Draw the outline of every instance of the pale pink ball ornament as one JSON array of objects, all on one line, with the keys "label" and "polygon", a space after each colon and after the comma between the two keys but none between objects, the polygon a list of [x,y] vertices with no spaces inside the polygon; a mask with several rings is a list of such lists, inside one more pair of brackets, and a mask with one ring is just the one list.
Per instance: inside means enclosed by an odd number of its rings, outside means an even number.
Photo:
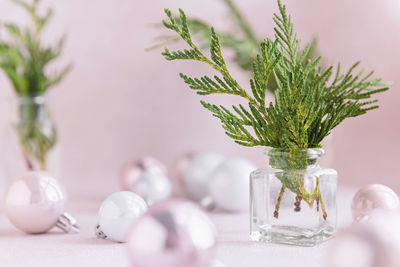
[{"label": "pale pink ball ornament", "polygon": [[214,225],[208,216],[199,208],[195,205],[187,201],[179,200],[174,199],[154,205],[138,220],[132,226],[128,239],[128,250],[131,266],[138,267],[163,267],[167,266],[180,267],[210,267],[214,257],[216,242],[216,230]]},{"label": "pale pink ball ornament", "polygon": [[369,220],[362,222],[355,222],[348,228],[339,232],[330,247],[327,262],[328,267],[400,267],[400,231],[398,226],[400,225],[400,214],[392,211],[382,210],[378,210],[371,211]]},{"label": "pale pink ball ornament", "polygon": [[14,226],[24,232],[33,234],[44,233],[48,231],[55,226],[61,229],[65,232],[78,232],[79,228],[76,225],[76,221],[72,216],[65,212],[66,194],[60,183],[49,174],[45,172],[33,171],[25,173],[16,179],[9,185],[5,195],[4,208],[9,219]]},{"label": "pale pink ball ornament", "polygon": [[399,208],[399,199],[397,195],[393,190],[386,186],[378,184],[371,184],[360,189],[356,194],[353,199],[351,207],[352,214],[355,221],[360,221],[367,220],[371,211],[376,209],[391,210],[395,210]]},{"label": "pale pink ball ornament", "polygon": [[165,175],[167,175],[167,170],[165,165],[158,160],[154,158],[150,157],[143,157],[128,162],[124,165],[121,172],[120,180],[121,190],[131,190],[133,185],[136,183],[144,172],[151,170],[151,171],[160,172]]}]

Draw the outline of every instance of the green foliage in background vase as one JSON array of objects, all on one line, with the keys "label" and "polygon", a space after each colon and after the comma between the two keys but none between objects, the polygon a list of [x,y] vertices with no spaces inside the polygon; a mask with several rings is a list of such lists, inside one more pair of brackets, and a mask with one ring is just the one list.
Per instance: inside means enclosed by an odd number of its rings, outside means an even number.
[{"label": "green foliage in background vase", "polygon": [[[177,33],[187,44],[189,49],[172,51],[166,48],[162,55],[168,60],[192,60],[206,63],[220,75],[193,78],[181,73],[180,75],[186,84],[200,95],[221,94],[235,95],[245,99],[249,105],[233,105],[231,109],[201,101],[202,105],[220,120],[227,135],[240,145],[249,146],[263,146],[275,148],[276,150],[289,153],[289,157],[283,157],[271,155],[270,163],[276,167],[286,170],[305,170],[309,164],[305,150],[309,148],[319,148],[323,139],[330,134],[333,129],[346,119],[359,116],[377,108],[377,100],[372,98],[375,94],[388,90],[388,84],[383,82],[381,78],[372,78],[373,71],[367,73],[363,70],[356,72],[359,62],[351,66],[348,71],[342,73],[340,63],[335,67],[320,68],[321,56],[310,60],[311,43],[301,50],[298,37],[294,30],[291,16],[287,14],[285,6],[278,0],[279,13],[274,15],[275,29],[275,38],[266,38],[260,45],[259,52],[253,63],[253,77],[250,81],[250,91],[241,86],[231,74],[222,53],[220,40],[214,29],[210,28],[210,52],[208,57],[193,41],[185,13],[181,10],[177,21],[169,9],[165,9],[169,21],[163,21],[165,27]],[[295,201],[305,200],[312,207],[314,200],[321,201],[318,184],[314,193],[304,191],[304,178],[296,172],[286,171],[280,179],[282,183],[281,197],[286,187],[299,197]],[[266,95],[271,78],[275,80],[277,88],[274,92],[275,101],[267,102]]]},{"label": "green foliage in background vase", "polygon": [[42,43],[41,36],[43,30],[51,18],[53,13],[50,7],[44,15],[40,15],[38,11],[41,0],[34,0],[31,2],[27,2],[20,0],[13,0],[13,2],[24,9],[30,16],[33,26],[24,28],[12,23],[5,23],[0,25],[2,29],[8,33],[8,40],[0,39],[0,66],[11,82],[17,95],[20,99],[19,112],[19,121],[16,126],[25,159],[28,168],[32,170],[33,166],[30,158],[32,158],[40,163],[40,169],[46,169],[46,157],[49,152],[57,142],[57,134],[56,129],[53,124],[43,125],[42,118],[47,112],[43,103],[38,103],[38,98],[43,97],[39,102],[43,101],[45,94],[49,88],[58,84],[65,76],[68,72],[70,68],[69,66],[58,72],[49,73],[48,69],[48,65],[60,56],[64,42],[63,38],[58,41],[56,45],[52,46],[46,46]]}]

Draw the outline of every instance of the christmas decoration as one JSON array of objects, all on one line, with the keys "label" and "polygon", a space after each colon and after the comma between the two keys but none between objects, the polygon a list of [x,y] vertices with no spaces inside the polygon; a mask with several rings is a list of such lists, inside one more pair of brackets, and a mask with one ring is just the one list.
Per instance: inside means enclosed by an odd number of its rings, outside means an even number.
[{"label": "christmas decoration", "polygon": [[32,234],[45,233],[55,226],[61,229],[65,232],[79,232],[79,228],[76,224],[76,220],[72,216],[65,212],[66,195],[64,190],[57,180],[56,180],[49,174],[45,172],[33,171],[25,173],[13,181],[9,186],[6,192],[4,205],[6,214],[13,225],[22,231]]},{"label": "christmas decoration", "polygon": [[148,170],[150,171],[143,172],[139,178],[133,185],[130,191],[134,192],[140,196],[145,200],[148,205],[152,205],[156,203],[167,199],[171,196],[172,192],[172,186],[169,178],[162,173],[158,171]]},{"label": "christmas decoration", "polygon": [[386,186],[378,184],[371,184],[360,189],[356,194],[353,199],[351,207],[352,214],[355,221],[360,221],[368,219],[369,214],[375,209],[394,210],[399,208],[399,199],[397,195],[393,190]]},{"label": "christmas decoration", "polygon": [[165,166],[161,162],[154,158],[150,157],[145,157],[134,160],[128,162],[123,166],[120,178],[121,189],[126,191],[131,190],[133,186],[139,179],[142,174],[150,170],[160,172],[167,176],[167,170]]},{"label": "christmas decoration", "polygon": [[252,171],[256,169],[255,165],[247,160],[239,158],[231,158],[222,162],[210,175],[208,190],[213,203],[218,209],[235,212],[236,211],[246,211],[249,207],[249,176]]},{"label": "christmas decoration", "polygon": [[177,266],[206,267],[210,267],[215,252],[216,236],[216,231],[214,226],[206,214],[205,214],[196,206],[190,202],[179,200],[170,200],[165,202],[154,205],[138,220],[133,225],[128,238],[128,251],[131,265],[137,267],[154,267]]},{"label": "christmas decoration", "polygon": [[[254,239],[260,241],[269,241],[305,245],[307,240],[315,240],[310,245],[321,242],[333,234],[336,226],[336,219],[328,221],[327,202],[322,196],[330,195],[329,202],[335,202],[336,172],[324,171],[331,187],[321,186],[317,173],[306,172],[311,166],[315,166],[317,149],[332,130],[346,119],[362,115],[373,109],[378,108],[374,96],[389,89],[388,84],[383,82],[381,78],[372,78],[373,72],[355,71],[359,63],[353,64],[347,72],[342,73],[340,62],[335,71],[333,66],[322,68],[318,66],[321,57],[312,60],[308,59],[311,47],[310,43],[302,50],[290,16],[286,13],[286,7],[278,0],[279,13],[274,15],[275,29],[275,38],[266,38],[260,45],[260,52],[252,64],[254,75],[250,82],[250,90],[246,90],[231,74],[222,53],[220,38],[212,27],[210,31],[210,56],[206,55],[195,43],[190,32],[185,13],[181,10],[177,20],[169,9],[164,9],[169,20],[163,21],[164,27],[177,33],[179,37],[187,43],[189,49],[173,51],[166,48],[162,55],[168,60],[190,60],[202,62],[210,66],[219,75],[193,78],[181,73],[180,76],[188,86],[200,95],[221,94],[235,95],[247,101],[249,105],[233,105],[231,109],[201,101],[202,105],[220,120],[227,135],[240,145],[249,146],[262,146],[274,148],[268,153],[271,168],[266,172],[273,174],[279,189],[268,194],[277,197],[273,200],[268,198],[268,206],[274,202],[275,209],[265,209],[276,221],[267,223],[259,220],[259,235],[265,237]],[[293,225],[287,225],[279,216],[282,200],[286,196],[294,202],[293,217],[302,212],[301,203],[306,203],[309,209],[318,211],[323,220],[317,220],[318,228],[313,221],[308,225],[298,225],[299,220],[292,220]],[[273,78],[277,86],[274,92],[275,100],[271,103],[266,98],[268,87]],[[335,203],[328,203],[334,216],[336,209]],[[265,182],[260,185],[268,183],[269,175],[263,175]],[[304,232],[310,233],[302,241],[296,242],[304,237]],[[310,228],[317,229],[312,233],[308,232]],[[297,229],[295,234],[288,228]],[[251,221],[258,221],[255,216]],[[276,234],[281,238],[275,239]]]},{"label": "christmas decoration", "polygon": [[133,192],[125,191],[121,191],[112,194],[104,200],[100,207],[98,217],[98,224],[95,228],[95,232],[96,236],[103,239],[107,238],[119,242],[125,242],[130,228],[133,222],[137,220],[147,209],[147,204],[142,198]]},{"label": "christmas decoration", "polygon": [[183,182],[185,191],[191,199],[197,201],[201,200],[209,195],[208,187],[210,180],[210,175],[213,170],[224,160],[223,156],[217,153],[208,152],[194,156],[189,163],[184,172],[183,178]]},{"label": "christmas decoration", "polygon": [[328,267],[396,267],[400,266],[400,233],[398,225],[400,224],[400,214],[384,210],[375,210],[370,213],[369,220],[362,222],[356,222],[346,229],[339,233],[333,242],[329,250],[327,263]]}]

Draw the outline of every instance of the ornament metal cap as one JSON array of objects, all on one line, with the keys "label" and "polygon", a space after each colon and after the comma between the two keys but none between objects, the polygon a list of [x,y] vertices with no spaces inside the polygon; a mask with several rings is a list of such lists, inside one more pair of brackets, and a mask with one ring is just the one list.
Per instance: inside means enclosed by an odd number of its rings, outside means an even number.
[{"label": "ornament metal cap", "polygon": [[212,211],[216,209],[216,206],[214,201],[211,196],[208,196],[204,198],[200,201],[200,206],[204,209],[208,211]]},{"label": "ornament metal cap", "polygon": [[107,237],[103,231],[101,229],[99,224],[98,223],[95,227],[94,231],[97,238],[102,239],[106,239]]},{"label": "ornament metal cap", "polygon": [[79,233],[80,229],[78,225],[77,224],[77,220],[68,213],[66,212],[61,215],[60,216],[55,226],[62,230],[66,233]]}]

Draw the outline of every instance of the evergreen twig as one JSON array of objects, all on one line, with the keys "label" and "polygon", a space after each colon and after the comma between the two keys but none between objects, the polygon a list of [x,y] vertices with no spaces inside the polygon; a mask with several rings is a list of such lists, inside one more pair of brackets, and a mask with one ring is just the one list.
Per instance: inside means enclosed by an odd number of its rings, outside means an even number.
[{"label": "evergreen twig", "polygon": [[[210,54],[210,59],[196,46],[189,31],[185,13],[181,9],[179,25],[169,9],[165,10],[169,20],[163,22],[166,27],[176,32],[189,45],[190,50],[171,51],[166,48],[162,55],[168,60],[177,60],[181,59],[205,62],[223,76],[192,78],[184,74],[179,75],[185,82],[200,95],[219,94],[231,94],[245,98],[248,102],[248,107],[241,106],[233,106],[232,111],[222,106],[214,105],[201,101],[202,105],[211,111],[215,117],[219,118],[228,136],[234,139],[236,143],[247,146],[265,146],[283,149],[302,149],[319,147],[323,139],[338,125],[347,118],[363,115],[368,111],[377,108],[376,99],[370,99],[377,93],[388,90],[388,84],[382,82],[382,78],[372,78],[373,71],[364,76],[364,69],[357,73],[354,72],[359,63],[354,64],[345,74],[341,73],[340,62],[335,72],[332,66],[323,71],[318,65],[322,57],[305,62],[311,48],[310,43],[301,53],[299,41],[294,29],[291,17],[286,12],[286,7],[278,1],[279,13],[274,15],[275,29],[275,41],[268,38],[260,44],[260,53],[256,58],[253,64],[253,77],[250,81],[251,95],[231,76],[222,53],[220,42],[215,30],[211,27]],[[274,77],[277,83],[274,102],[267,105],[266,94],[268,83]]]},{"label": "evergreen twig", "polygon": [[[217,71],[221,76],[193,78],[181,73],[181,78],[200,95],[221,94],[230,94],[239,96],[247,100],[249,106],[235,105],[231,109],[201,101],[201,104],[220,120],[227,135],[240,145],[249,146],[267,146],[289,154],[288,158],[276,153],[271,153],[270,166],[286,171],[275,174],[283,185],[277,201],[274,217],[278,218],[280,203],[286,188],[296,195],[295,211],[299,211],[302,199],[311,207],[316,200],[318,212],[321,206],[323,220],[328,218],[319,185],[319,178],[312,194],[305,189],[304,177],[308,162],[306,148],[319,148],[323,139],[330,134],[332,130],[347,118],[355,117],[365,114],[369,111],[378,108],[377,101],[374,96],[389,89],[388,84],[383,82],[381,78],[372,78],[373,71],[367,73],[363,70],[356,72],[359,62],[355,63],[347,72],[342,73],[340,62],[336,67],[320,68],[321,57],[310,58],[313,44],[308,44],[304,50],[300,51],[300,42],[294,28],[291,16],[287,14],[285,6],[278,0],[279,13],[274,14],[275,30],[275,39],[266,38],[260,45],[259,53],[253,62],[253,77],[250,81],[251,95],[231,76],[222,53],[219,39],[214,29],[210,29],[210,58],[206,57],[193,41],[185,14],[181,9],[178,24],[170,10],[164,9],[169,19],[163,22],[167,28],[176,32],[189,46],[190,50],[169,51],[167,47],[163,55],[168,60],[192,60],[204,62]],[[276,83],[275,100],[267,105],[266,92],[272,79]]]}]

